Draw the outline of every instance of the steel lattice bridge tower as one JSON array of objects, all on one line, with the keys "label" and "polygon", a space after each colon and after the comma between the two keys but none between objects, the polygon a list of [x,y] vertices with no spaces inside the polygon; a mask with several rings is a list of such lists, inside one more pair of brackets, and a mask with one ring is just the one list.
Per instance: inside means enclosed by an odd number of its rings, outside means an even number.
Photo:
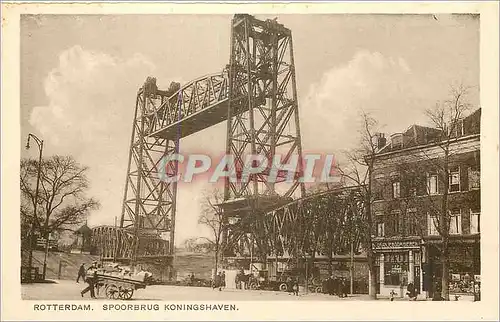
[{"label": "steel lattice bridge tower", "polygon": [[[148,78],[137,94],[127,173],[121,218],[117,227],[103,226],[94,228],[94,243],[98,248],[103,259],[136,263],[155,263],[170,267],[174,249],[177,183],[160,180],[159,168],[166,168],[166,176],[176,176],[178,172],[178,163],[161,164],[165,157],[180,152],[180,143],[183,138],[225,121],[227,122],[226,153],[234,158],[237,177],[241,177],[246,155],[262,155],[270,161],[277,155],[282,155],[281,163],[286,163],[292,155],[302,156],[292,35],[291,31],[274,20],[261,21],[249,15],[239,14],[234,16],[231,23],[231,47],[229,64],[219,73],[198,78],[182,86],[173,82],[168,90],[158,90],[155,78]],[[282,173],[274,183],[269,180],[270,170],[265,170],[258,174],[250,176],[249,180],[233,182],[226,178],[223,207],[227,220],[227,229],[224,239],[227,245],[226,253],[230,256],[244,256],[250,249],[260,258],[297,251],[297,226],[289,223],[296,222],[303,212],[299,202],[294,202],[292,197],[301,198],[305,196],[305,185],[299,182],[302,170],[300,163],[291,183]],[[275,236],[274,241],[269,241],[268,234]]]}]

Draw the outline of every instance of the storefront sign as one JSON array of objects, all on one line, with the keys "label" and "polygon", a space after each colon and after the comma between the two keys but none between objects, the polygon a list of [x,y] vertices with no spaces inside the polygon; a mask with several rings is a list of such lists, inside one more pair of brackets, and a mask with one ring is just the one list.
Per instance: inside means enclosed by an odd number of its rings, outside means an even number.
[{"label": "storefront sign", "polygon": [[387,250],[398,249],[419,248],[420,246],[420,242],[418,241],[374,241],[373,244],[373,249],[376,250]]}]

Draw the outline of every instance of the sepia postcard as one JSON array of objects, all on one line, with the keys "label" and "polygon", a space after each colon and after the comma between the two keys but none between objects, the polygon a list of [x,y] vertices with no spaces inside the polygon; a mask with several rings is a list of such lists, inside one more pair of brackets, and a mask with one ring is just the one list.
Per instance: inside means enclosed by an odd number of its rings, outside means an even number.
[{"label": "sepia postcard", "polygon": [[449,2],[433,3],[216,3],[211,4],[137,3],[2,3],[2,320],[404,320],[498,320],[498,25],[498,2]]}]

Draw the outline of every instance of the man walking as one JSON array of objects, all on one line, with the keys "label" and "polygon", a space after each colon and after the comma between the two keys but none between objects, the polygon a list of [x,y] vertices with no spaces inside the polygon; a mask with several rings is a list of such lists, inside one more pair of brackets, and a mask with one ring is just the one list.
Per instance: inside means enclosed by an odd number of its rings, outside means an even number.
[{"label": "man walking", "polygon": [[79,279],[82,278],[84,281],[85,279],[85,270],[84,263],[82,263],[79,269],[77,278],[76,283],[79,283]]},{"label": "man walking", "polygon": [[96,298],[95,295],[95,285],[98,279],[97,272],[96,262],[94,262],[92,266],[87,270],[87,276],[86,281],[88,285],[85,289],[81,291],[81,295],[83,298],[85,293],[86,294],[89,290],[90,292],[91,298]]}]

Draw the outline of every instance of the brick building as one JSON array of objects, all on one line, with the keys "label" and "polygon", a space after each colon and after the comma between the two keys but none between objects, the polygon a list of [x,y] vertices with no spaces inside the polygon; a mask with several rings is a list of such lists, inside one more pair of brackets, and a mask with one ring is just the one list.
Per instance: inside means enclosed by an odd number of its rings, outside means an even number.
[{"label": "brick building", "polygon": [[[445,186],[444,180],[448,180],[448,197],[449,243],[450,293],[470,293],[474,289],[472,281],[480,275],[480,122],[481,110],[479,109],[458,122],[457,126],[449,126],[453,129],[453,138],[448,141],[449,153],[449,162],[444,162],[443,136],[441,131],[432,128],[413,125],[404,132],[393,134],[387,140],[383,134],[378,134],[375,139],[378,148],[372,174],[373,214],[374,226],[372,231],[374,252],[376,256],[378,293],[386,295],[393,290],[399,294],[405,294],[408,283],[413,282],[420,294],[431,296],[441,288],[441,234],[443,226],[440,222],[441,217],[436,214],[441,208]],[[444,178],[444,163],[450,170],[448,178]]]}]

